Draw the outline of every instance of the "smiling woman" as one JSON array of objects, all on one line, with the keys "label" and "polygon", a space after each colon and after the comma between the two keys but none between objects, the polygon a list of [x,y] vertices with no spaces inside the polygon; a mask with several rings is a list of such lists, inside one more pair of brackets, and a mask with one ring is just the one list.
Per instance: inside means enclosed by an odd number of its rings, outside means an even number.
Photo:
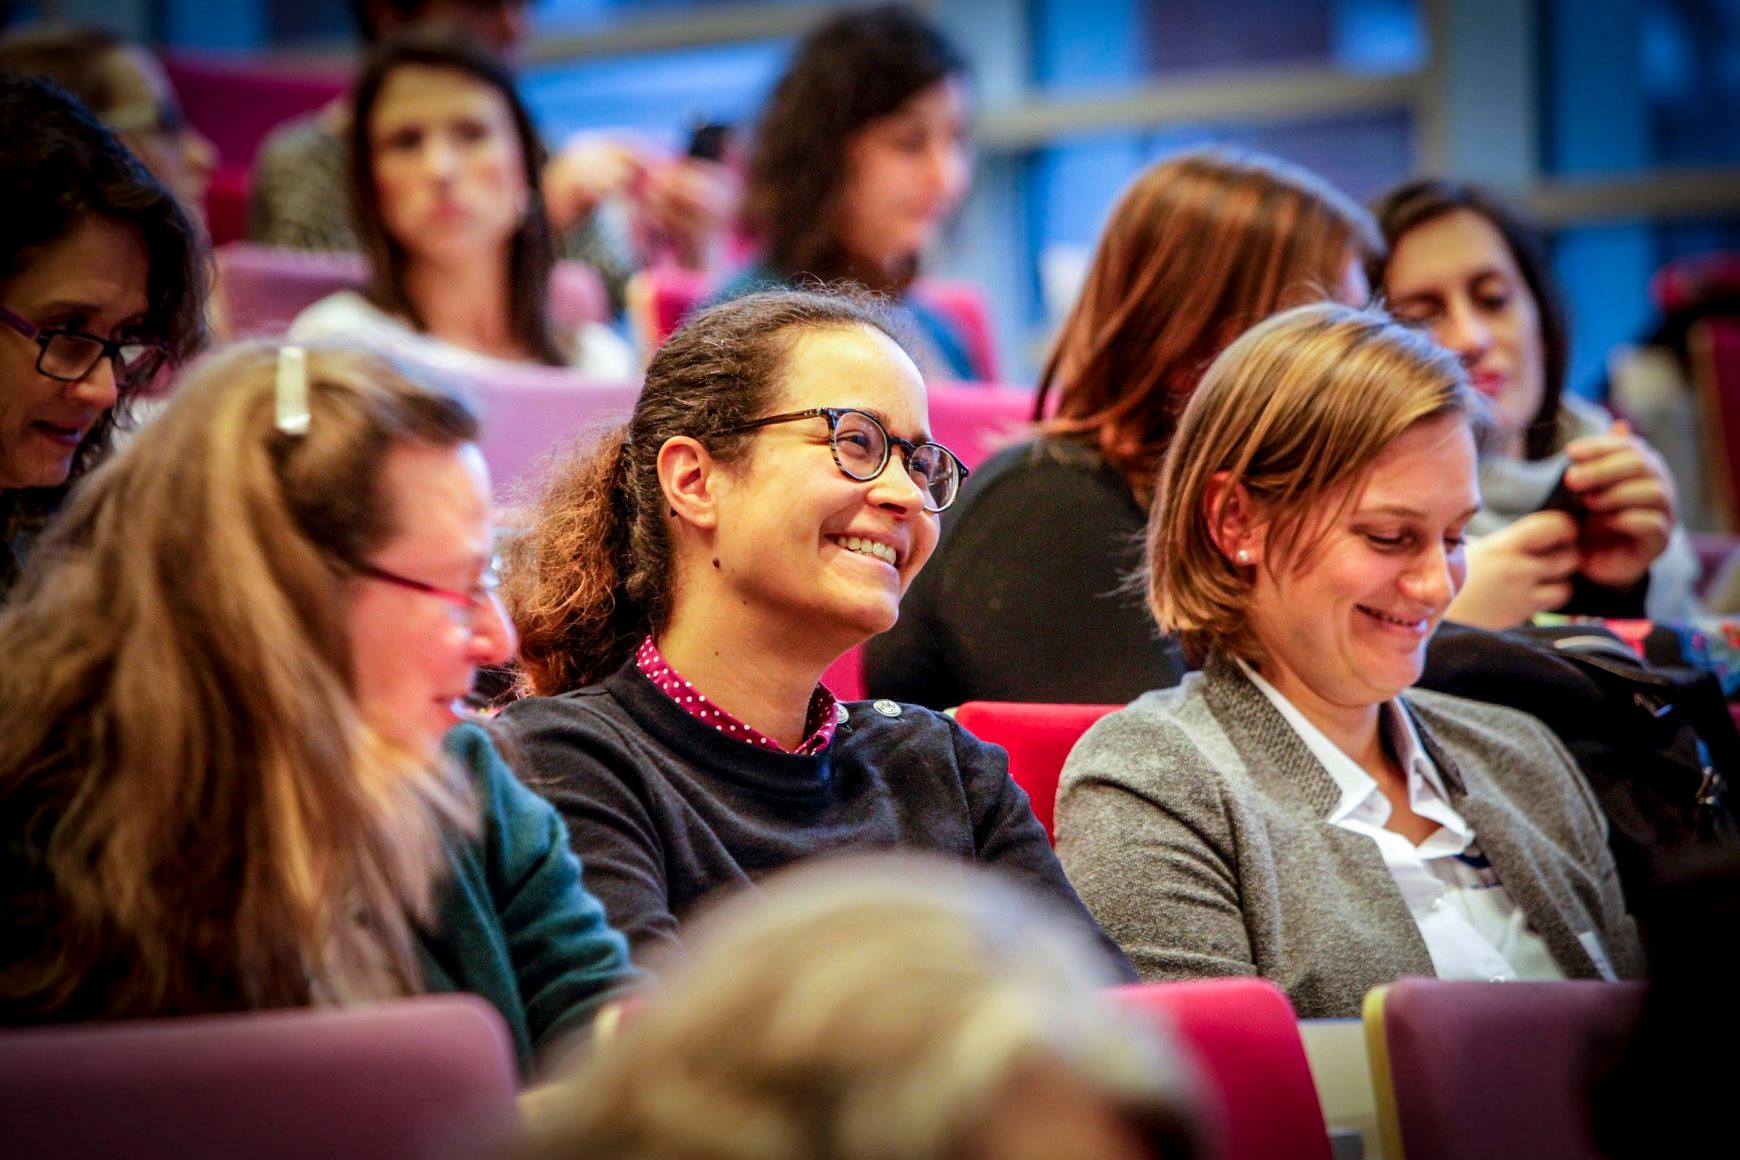
[{"label": "smiling woman", "polygon": [[1426,644],[1464,581],[1464,530],[1477,511],[1475,398],[1455,357],[1383,316],[1330,304],[1288,310],[1246,333],[1213,362],[1181,417],[1158,482],[1148,533],[1149,602],[1161,629],[1177,634],[1202,668],[1173,689],[1149,693],[1090,729],[1065,765],[1056,818],[1059,854],[1084,899],[1147,980],[1257,973],[1285,987],[1302,1018],[1356,1016],[1365,991],[1405,974],[1477,979],[1614,977],[1638,970],[1637,948],[1595,801],[1561,745],[1539,722],[1515,711],[1410,689],[1422,674]]},{"label": "smiling woman", "polygon": [[204,253],[198,232],[176,202],[101,124],[62,92],[40,81],[0,75],[0,188],[7,190],[8,212],[0,238],[0,591],[11,586],[43,525],[64,500],[67,485],[106,456],[117,417],[133,396],[150,385],[165,362],[191,354],[203,341]]},{"label": "smiling woman", "polygon": [[676,940],[688,912],[705,897],[804,858],[850,848],[912,847],[985,864],[1051,897],[1092,930],[1021,790],[1010,780],[1003,751],[976,741],[946,716],[889,701],[840,705],[819,680],[835,658],[896,621],[902,596],[935,547],[938,521],[965,471],[950,452],[929,440],[925,383],[882,309],[835,296],[784,292],[748,296],[705,312],[676,333],[655,356],[631,421],[590,451],[559,462],[522,535],[508,549],[504,594],[523,635],[520,659],[529,696],[500,715],[525,770],[566,815],[593,888],[638,952]]}]

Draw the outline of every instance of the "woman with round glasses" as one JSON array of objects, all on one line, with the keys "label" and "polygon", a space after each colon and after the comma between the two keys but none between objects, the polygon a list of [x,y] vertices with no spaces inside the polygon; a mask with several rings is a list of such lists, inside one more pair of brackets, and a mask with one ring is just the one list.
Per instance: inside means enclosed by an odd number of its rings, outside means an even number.
[{"label": "woman with round glasses", "polygon": [[6,189],[8,211],[0,235],[0,593],[10,588],[38,534],[64,498],[69,485],[108,453],[117,416],[151,382],[165,362],[189,354],[204,341],[205,254],[198,233],[170,193],[152,179],[109,130],[59,90],[39,80],[0,75],[0,189]]},{"label": "woman with round glasses", "polygon": [[928,440],[925,383],[882,309],[832,296],[782,291],[746,297],[704,312],[676,333],[656,354],[631,420],[588,452],[560,464],[507,556],[503,595],[521,633],[521,677],[529,696],[498,717],[525,772],[562,810],[594,891],[637,952],[672,942],[697,901],[803,858],[847,848],[912,847],[988,864],[1048,896],[1097,935],[998,749],[978,742],[943,715],[889,701],[842,705],[819,681],[833,660],[895,622],[903,593],[936,546],[939,512],[952,502],[964,470],[951,452]]}]

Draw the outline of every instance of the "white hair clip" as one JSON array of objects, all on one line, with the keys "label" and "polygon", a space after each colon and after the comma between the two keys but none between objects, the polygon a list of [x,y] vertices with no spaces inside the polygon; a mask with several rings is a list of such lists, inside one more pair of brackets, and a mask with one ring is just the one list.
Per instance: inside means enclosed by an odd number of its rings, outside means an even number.
[{"label": "white hair clip", "polygon": [[298,345],[285,345],[280,348],[276,368],[275,417],[278,430],[291,435],[303,435],[308,431],[310,423],[309,386],[306,349]]}]

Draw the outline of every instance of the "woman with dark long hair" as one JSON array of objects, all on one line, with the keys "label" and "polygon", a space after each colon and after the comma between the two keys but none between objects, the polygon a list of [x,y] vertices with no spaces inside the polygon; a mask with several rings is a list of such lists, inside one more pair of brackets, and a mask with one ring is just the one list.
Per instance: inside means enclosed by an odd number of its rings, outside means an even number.
[{"label": "woman with dark long hair", "polygon": [[575,335],[557,335],[549,322],[548,295],[555,255],[538,180],[546,157],[507,67],[494,57],[438,32],[421,32],[390,41],[371,57],[356,85],[350,129],[351,210],[371,275],[361,291],[343,291],[312,305],[297,318],[289,333],[298,340],[333,338],[382,345],[423,360],[466,370],[490,359],[568,366],[606,377],[627,377],[634,369],[626,344],[605,328],[591,323]]},{"label": "woman with dark long hair", "polygon": [[[1484,511],[1472,526],[1468,584],[1451,610],[1452,619],[1487,628],[1509,628],[1542,611],[1678,619],[1696,613],[1697,560],[1676,521],[1677,493],[1664,461],[1642,439],[1598,407],[1565,392],[1569,325],[1540,234],[1513,211],[1476,186],[1423,178],[1398,186],[1378,198],[1373,207],[1390,249],[1373,273],[1398,318],[1424,327],[1465,362],[1474,387],[1489,398],[1496,422],[1495,438],[1481,459]],[[1565,503],[1547,505],[1562,477]]]},{"label": "woman with dark long hair", "polygon": [[109,454],[114,431],[136,397],[153,385],[163,367],[194,352],[205,342],[204,306],[208,277],[203,236],[177,202],[99,121],[58,89],[40,80],[0,75],[0,187],[7,191],[7,213],[0,234],[0,592],[12,586],[37,536],[78,478]]},{"label": "woman with dark long hair", "polygon": [[921,364],[929,374],[947,378],[973,378],[964,339],[941,313],[910,292],[927,249],[966,193],[972,170],[966,60],[941,32],[909,7],[895,5],[843,12],[807,35],[768,100],[755,131],[742,207],[747,227],[763,248],[760,263],[723,288],[716,301],[774,288],[850,282],[896,300],[916,335]]}]

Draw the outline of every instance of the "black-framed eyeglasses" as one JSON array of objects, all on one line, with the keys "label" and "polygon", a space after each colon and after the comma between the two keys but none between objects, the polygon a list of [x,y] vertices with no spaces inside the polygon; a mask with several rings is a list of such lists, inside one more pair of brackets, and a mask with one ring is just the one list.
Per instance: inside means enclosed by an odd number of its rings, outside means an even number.
[{"label": "black-framed eyeglasses", "polygon": [[934,514],[948,509],[956,499],[960,484],[970,472],[953,452],[934,442],[917,443],[891,434],[874,415],[856,408],[821,407],[771,416],[717,431],[718,436],[816,417],[825,417],[829,425],[829,440],[836,465],[845,476],[863,483],[878,478],[887,466],[895,447],[901,451],[907,470],[924,495],[923,508]]},{"label": "black-framed eyeglasses", "polygon": [[0,322],[38,344],[40,353],[35,365],[38,372],[49,378],[64,382],[80,382],[106,357],[111,361],[118,387],[126,391],[147,384],[167,362],[168,352],[162,345],[137,338],[112,340],[72,329],[42,327],[0,306]]},{"label": "black-framed eyeglasses", "polygon": [[466,617],[491,606],[496,601],[500,582],[496,561],[492,559],[479,576],[472,588],[464,591],[433,584],[366,563],[354,563],[350,565],[353,571],[366,577],[436,597],[457,609],[463,609]]}]

